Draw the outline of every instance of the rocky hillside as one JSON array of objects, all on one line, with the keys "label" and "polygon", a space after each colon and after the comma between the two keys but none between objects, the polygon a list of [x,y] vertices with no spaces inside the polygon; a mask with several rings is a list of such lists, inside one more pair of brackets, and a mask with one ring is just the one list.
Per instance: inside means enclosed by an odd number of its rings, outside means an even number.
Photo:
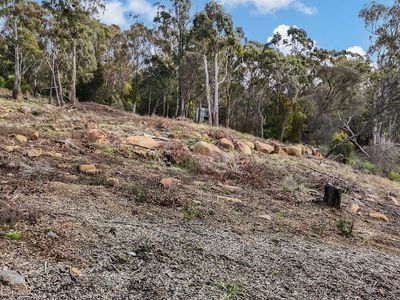
[{"label": "rocky hillside", "polygon": [[[286,146],[229,130],[211,128],[186,121],[135,116],[95,104],[82,104],[76,107],[57,108],[38,102],[15,102],[0,97],[0,299],[383,299],[400,299],[400,216],[399,212],[400,184],[379,177],[358,172],[349,167],[322,158],[318,150],[300,145]],[[327,207],[322,201],[324,188],[328,181],[344,191],[340,210]]]}]

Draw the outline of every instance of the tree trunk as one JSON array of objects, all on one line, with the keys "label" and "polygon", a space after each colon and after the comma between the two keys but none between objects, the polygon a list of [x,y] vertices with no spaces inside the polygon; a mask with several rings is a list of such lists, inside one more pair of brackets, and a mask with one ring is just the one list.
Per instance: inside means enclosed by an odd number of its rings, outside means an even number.
[{"label": "tree trunk", "polygon": [[14,20],[14,29],[15,47],[14,51],[15,59],[15,64],[14,68],[15,74],[15,79],[13,89],[13,98],[16,100],[20,97],[21,93],[21,78],[20,57],[19,48],[17,44],[18,42],[18,34],[17,17],[15,16],[13,22]]},{"label": "tree trunk", "polygon": [[183,87],[182,73],[182,69],[181,62],[178,68],[178,100],[180,100],[181,110],[181,116],[186,117],[185,108],[185,101],[184,99],[182,89],[183,91],[182,85]]},{"label": "tree trunk", "polygon": [[228,105],[227,110],[227,114],[226,125],[229,129],[230,125],[231,108],[231,102],[230,87],[227,91],[227,103]]},{"label": "tree trunk", "polygon": [[218,49],[217,49],[214,55],[214,80],[215,84],[214,91],[214,99],[213,118],[213,125],[218,127],[219,125],[219,76],[218,57]]},{"label": "tree trunk", "polygon": [[57,66],[57,73],[58,89],[58,98],[59,102],[58,104],[59,106],[63,106],[64,102],[63,88],[62,87],[61,78],[59,70],[59,66]]},{"label": "tree trunk", "polygon": [[203,54],[204,67],[205,73],[205,80],[206,96],[208,108],[208,118],[209,116],[208,122],[211,127],[213,124],[212,108],[211,99],[211,95],[209,81],[208,65],[207,58],[206,54]]},{"label": "tree trunk", "polygon": [[260,123],[259,122],[260,126],[260,137],[263,138],[264,138],[264,119],[261,108],[261,101],[259,101],[257,107],[257,111],[259,115]]},{"label": "tree trunk", "polygon": [[335,208],[339,209],[341,205],[341,203],[342,191],[339,189],[328,183],[325,186],[324,202],[329,206]]},{"label": "tree trunk", "polygon": [[176,91],[176,103],[175,116],[174,114],[175,118],[178,116],[179,110],[180,97],[179,94],[179,87],[177,84]]},{"label": "tree trunk", "polygon": [[167,116],[166,115],[166,93],[163,93],[163,101],[162,99],[163,103],[163,117]]},{"label": "tree trunk", "polygon": [[149,95],[148,110],[148,115],[152,114],[151,113],[151,107],[152,97],[152,93],[151,84],[149,87]]},{"label": "tree trunk", "polygon": [[281,132],[280,137],[280,141],[283,142],[285,133],[286,131],[288,121],[289,117],[287,116],[284,121],[283,123]]},{"label": "tree trunk", "polygon": [[76,41],[74,38],[73,42],[72,55],[72,74],[71,93],[71,102],[72,104],[76,104],[77,101],[76,96],[76,79],[77,75],[76,66]]}]

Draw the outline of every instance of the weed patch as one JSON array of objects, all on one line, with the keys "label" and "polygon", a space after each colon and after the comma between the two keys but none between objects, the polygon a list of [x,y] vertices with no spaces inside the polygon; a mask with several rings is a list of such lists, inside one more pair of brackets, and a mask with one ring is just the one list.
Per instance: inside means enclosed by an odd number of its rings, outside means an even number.
[{"label": "weed patch", "polygon": [[350,237],[352,234],[354,226],[354,222],[353,220],[341,219],[339,220],[338,220],[336,224],[336,228],[338,229],[340,234],[347,237]]}]

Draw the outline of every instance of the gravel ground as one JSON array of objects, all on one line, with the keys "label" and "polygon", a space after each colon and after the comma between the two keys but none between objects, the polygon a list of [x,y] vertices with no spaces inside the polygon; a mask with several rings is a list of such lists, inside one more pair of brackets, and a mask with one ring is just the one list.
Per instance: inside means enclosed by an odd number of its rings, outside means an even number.
[{"label": "gravel ground", "polygon": [[[238,157],[231,163],[215,163],[200,157],[195,170],[181,169],[159,158],[148,160],[133,156],[121,144],[121,135],[153,133],[163,127],[163,136],[180,135],[182,127],[188,130],[189,142],[205,130],[202,126],[194,136],[189,130],[197,130],[194,124],[167,120],[135,117],[98,106],[94,115],[89,104],[70,112],[62,110],[46,110],[38,117],[21,115],[16,108],[4,115],[4,126],[0,126],[0,145],[13,145],[12,136],[17,133],[29,136],[32,128],[46,133],[40,140],[30,142],[11,152],[0,148],[0,235],[10,230],[20,231],[23,238],[15,240],[0,237],[0,269],[18,270],[27,280],[28,291],[21,294],[0,282],[0,299],[241,299],[400,299],[400,216],[399,211],[400,185],[376,176],[362,174],[342,165],[326,160],[255,155],[250,158]],[[85,120],[94,120],[108,131],[107,154],[103,145],[87,143],[73,130],[85,127]],[[336,210],[325,207],[316,201],[321,198],[324,184],[332,180],[345,188],[342,209]],[[28,159],[26,151],[33,148],[61,152],[61,157],[44,156]],[[79,173],[76,166],[92,162],[102,171],[93,176]],[[337,228],[337,221],[350,220],[355,224],[352,234],[346,238]],[[160,185],[160,178],[172,177],[181,180],[169,189]],[[388,221],[371,218],[371,212],[383,213]],[[359,212],[351,214],[351,204],[358,204]],[[58,139],[68,139],[71,143],[59,146]],[[59,129],[53,131],[48,129],[48,124],[56,124]],[[17,130],[14,124],[23,124]]]},{"label": "gravel ground", "polygon": [[[25,205],[29,201],[30,211],[40,211],[40,223],[27,228],[26,238],[20,241],[1,240],[1,261],[12,269],[17,269],[26,277],[30,293],[23,295],[16,293],[7,287],[0,287],[0,299],[239,299],[400,299],[400,260],[398,254],[377,250],[366,246],[339,244],[320,239],[271,230],[269,221],[251,223],[246,219],[230,221],[223,215],[185,221],[176,208],[139,205],[128,200],[115,198],[112,190],[102,187],[66,184],[54,182],[43,186],[28,197],[22,195],[15,205]],[[79,277],[71,276],[70,269],[73,265],[83,273]],[[47,227],[57,232],[58,237],[51,239],[45,233]],[[72,188],[68,193],[63,188]],[[199,199],[205,197],[199,193]]]}]

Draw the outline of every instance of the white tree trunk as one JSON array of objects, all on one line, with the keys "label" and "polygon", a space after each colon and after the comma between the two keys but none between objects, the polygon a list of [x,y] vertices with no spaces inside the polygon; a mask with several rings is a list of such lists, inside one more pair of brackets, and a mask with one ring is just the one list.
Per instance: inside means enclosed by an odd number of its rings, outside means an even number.
[{"label": "white tree trunk", "polygon": [[19,48],[17,42],[18,44],[18,34],[17,17],[15,16],[13,22],[14,20],[14,29],[15,47],[14,51],[15,59],[15,77],[13,89],[13,97],[16,101],[18,99],[21,93],[21,86],[20,57]]},{"label": "white tree trunk", "polygon": [[211,93],[210,89],[209,80],[208,65],[207,58],[206,54],[203,54],[204,67],[205,73],[205,80],[206,96],[208,108],[209,116],[208,122],[211,127],[213,124],[213,115],[212,117],[213,112],[211,100]]},{"label": "white tree trunk", "polygon": [[215,84],[214,91],[214,98],[213,117],[213,125],[218,127],[219,125],[219,75],[218,56],[218,51],[217,49],[214,55],[214,80]]},{"label": "white tree trunk", "polygon": [[72,57],[72,74],[71,93],[71,100],[72,104],[76,104],[77,100],[76,99],[76,78],[77,74],[76,67],[76,41],[74,38],[73,42]]}]

